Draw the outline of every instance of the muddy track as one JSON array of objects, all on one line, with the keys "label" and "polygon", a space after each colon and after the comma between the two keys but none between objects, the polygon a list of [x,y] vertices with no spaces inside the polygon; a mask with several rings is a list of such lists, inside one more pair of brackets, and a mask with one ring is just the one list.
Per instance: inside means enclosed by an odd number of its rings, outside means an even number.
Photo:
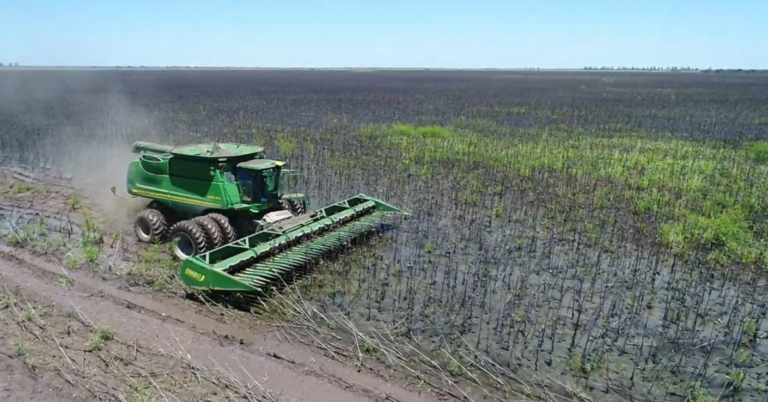
[{"label": "muddy track", "polygon": [[[23,289],[29,297],[45,300],[61,309],[86,315],[91,321],[109,325],[120,338],[135,340],[151,350],[172,351],[173,355],[186,354],[194,364],[212,371],[231,371],[230,376],[242,384],[258,384],[280,401],[327,401],[331,402],[354,401],[425,401],[443,399],[428,390],[414,392],[369,370],[348,366],[298,344],[285,342],[278,334],[249,324],[241,324],[203,311],[206,307],[180,299],[174,299],[157,294],[143,294],[119,288],[117,282],[108,282],[85,271],[73,271],[27,250],[0,244],[0,272],[3,282],[16,289]],[[3,185],[14,183],[55,186],[61,185],[60,191],[48,191],[28,203],[19,202],[18,197],[0,197],[0,203],[6,212],[17,210],[27,218],[41,216],[56,217],[66,210],[67,190],[73,187],[56,179],[45,181],[44,176],[14,167],[3,171]],[[57,286],[65,277],[68,287]],[[79,223],[77,216],[65,220]],[[60,398],[54,395],[49,401]]]},{"label": "muddy track", "polygon": [[8,379],[0,388],[0,400],[9,401],[50,400],[65,401],[100,400],[109,401],[192,400],[221,401],[244,400],[262,402],[276,402],[280,400],[254,381],[246,382],[219,366],[213,368],[200,365],[183,349],[183,342],[161,345],[159,342],[129,333],[124,328],[111,325],[114,320],[105,320],[103,306],[88,301],[89,294],[72,291],[62,292],[43,278],[25,270],[23,266],[0,259],[0,336],[4,341],[0,346],[0,353],[5,357],[0,365],[0,378]]}]

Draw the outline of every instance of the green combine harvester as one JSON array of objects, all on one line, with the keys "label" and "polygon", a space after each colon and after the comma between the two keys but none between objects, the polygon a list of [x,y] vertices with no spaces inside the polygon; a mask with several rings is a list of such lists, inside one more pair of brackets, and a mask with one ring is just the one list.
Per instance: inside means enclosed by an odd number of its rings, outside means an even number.
[{"label": "green combine harvester", "polygon": [[405,214],[402,210],[377,199],[361,194],[310,212],[310,199],[303,193],[284,193],[284,188],[294,182],[300,173],[284,168],[285,162],[265,158],[261,146],[228,143],[196,144],[175,147],[139,141],[133,144],[132,152],[142,155],[129,164],[127,172],[127,190],[129,194],[151,200],[146,208],[137,215],[134,227],[139,241],[147,243],[174,241],[173,255],[181,261],[179,274],[183,282],[196,290],[261,291],[297,270],[374,229],[386,215]]}]

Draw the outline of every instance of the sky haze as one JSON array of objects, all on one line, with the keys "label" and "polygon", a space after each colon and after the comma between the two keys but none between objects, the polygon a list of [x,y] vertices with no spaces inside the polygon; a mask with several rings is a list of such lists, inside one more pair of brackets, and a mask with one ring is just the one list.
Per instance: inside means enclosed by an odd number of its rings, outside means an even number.
[{"label": "sky haze", "polygon": [[768,1],[744,0],[661,1],[555,0],[410,0],[365,1],[339,0],[271,1],[197,0],[0,0],[0,62],[16,62],[25,65],[98,66],[132,65],[161,66],[264,67],[517,68],[581,68],[585,66],[669,66],[707,68],[768,68]]}]

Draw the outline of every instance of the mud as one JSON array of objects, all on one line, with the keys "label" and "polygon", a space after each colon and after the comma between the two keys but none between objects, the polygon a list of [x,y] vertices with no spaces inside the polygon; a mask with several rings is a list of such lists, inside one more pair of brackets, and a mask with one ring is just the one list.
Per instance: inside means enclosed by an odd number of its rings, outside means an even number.
[{"label": "mud", "polygon": [[[303,345],[289,343],[273,328],[257,322],[252,315],[218,309],[182,299],[180,292],[154,292],[150,289],[128,287],[121,275],[137,258],[129,254],[138,248],[131,240],[129,225],[114,220],[104,227],[120,229],[118,237],[101,232],[99,241],[89,240],[101,250],[98,258],[88,259],[87,269],[75,269],[66,263],[68,257],[88,246],[81,238],[90,233],[92,222],[105,222],[105,198],[96,203],[66,176],[15,165],[1,169],[0,220],[4,235],[0,249],[0,276],[8,300],[16,300],[2,310],[4,323],[2,338],[8,340],[2,350],[7,356],[0,371],[11,385],[2,384],[3,400],[26,400],[27,395],[49,400],[138,399],[148,392],[154,399],[292,401],[432,401],[445,394],[424,387],[414,392],[395,380],[389,380],[371,367],[350,367]],[[87,345],[101,325],[109,329],[111,336],[98,351],[88,350]],[[14,353],[13,339],[26,338],[30,352],[22,356]],[[12,325],[24,321],[23,306],[40,313],[26,325]],[[40,244],[55,244],[45,236],[63,235],[65,240],[55,246],[40,248]],[[22,242],[12,240],[33,226],[39,228]]]},{"label": "mud", "polygon": [[[2,352],[4,359],[0,360],[0,376],[4,379],[0,386],[0,399],[6,401],[23,401],[38,402],[61,401],[76,401],[86,396],[75,387],[66,382],[63,378],[49,374],[40,376],[28,367],[22,360],[14,358],[8,350],[8,346],[4,345]],[[3,330],[3,337],[10,335]]]}]

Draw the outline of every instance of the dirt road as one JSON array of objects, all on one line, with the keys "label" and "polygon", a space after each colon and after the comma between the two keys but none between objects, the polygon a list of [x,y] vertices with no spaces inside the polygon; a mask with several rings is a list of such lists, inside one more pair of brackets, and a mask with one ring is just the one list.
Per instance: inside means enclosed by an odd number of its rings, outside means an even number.
[{"label": "dirt road", "polygon": [[[56,241],[75,242],[84,230],[81,216],[71,212],[75,190],[61,178],[8,166],[0,170],[0,227],[4,236],[0,248],[0,336],[4,340],[0,346],[0,401],[133,400],[219,400],[343,402],[348,401],[431,401],[443,398],[428,388],[413,390],[365,369],[360,370],[329,358],[302,345],[285,341],[275,331],[260,330],[215,316],[200,305],[158,294],[135,292],[116,281],[101,279],[100,269],[114,269],[114,256],[84,256],[91,264],[91,270],[69,270],[68,255],[57,256]],[[25,231],[30,226],[39,228],[31,234]]]}]

